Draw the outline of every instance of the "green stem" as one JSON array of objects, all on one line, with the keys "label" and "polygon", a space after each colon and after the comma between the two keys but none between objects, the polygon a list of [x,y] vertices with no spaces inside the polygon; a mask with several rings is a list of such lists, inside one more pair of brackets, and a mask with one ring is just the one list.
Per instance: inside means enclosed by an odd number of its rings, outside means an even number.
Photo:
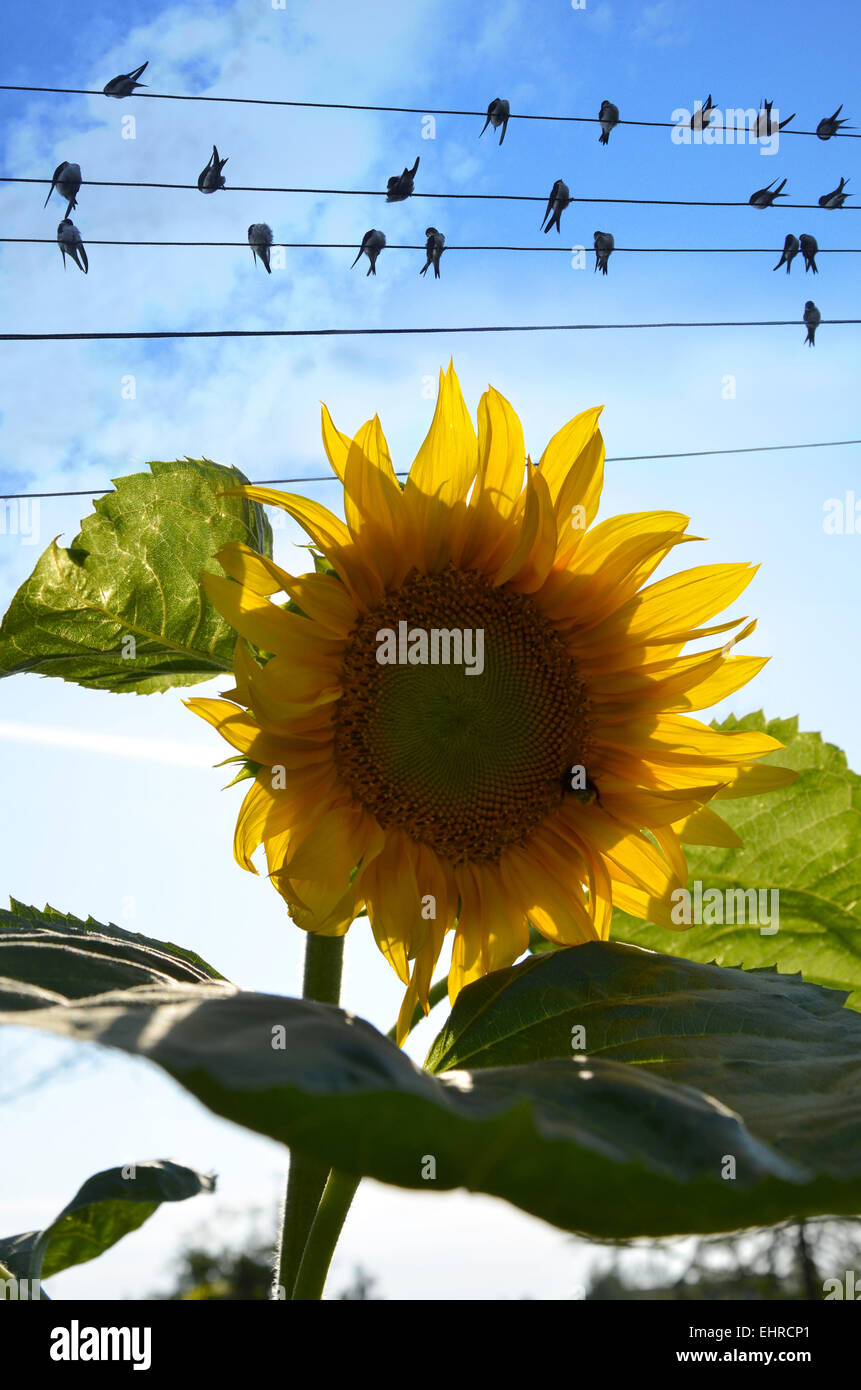
[{"label": "green stem", "polygon": [[[334,1250],[360,1180],[328,1168],[300,1154],[291,1154],[285,1205],[278,1280],[290,1300],[320,1300]],[[344,938],[327,938],[309,935],[306,947],[303,997],[333,1004],[339,1003]],[[447,978],[443,977],[429,991],[429,1005],[432,1009],[447,994]],[[418,1004],[410,1023],[410,1032],[425,1015]],[[396,1024],[386,1034],[394,1042],[396,1035]]]},{"label": "green stem", "polygon": [[[279,1260],[278,1283],[285,1291],[286,1299],[291,1297],[304,1250],[330,1171],[327,1166],[300,1153],[291,1152],[288,1174]],[[304,963],[303,998],[331,1004],[339,1004],[344,945],[344,937],[325,937],[308,933]]]},{"label": "green stem", "polygon": [[317,1301],[321,1300],[332,1257],[360,1179],[334,1170],[330,1175],[305,1246],[292,1295],[294,1301]]},{"label": "green stem", "polygon": [[[281,1281],[293,1299],[313,1300],[321,1297],[331,1259],[345,1219],[360,1181],[333,1170],[330,1175],[318,1165],[307,1165],[314,1170],[306,1176],[304,1169],[307,1160],[298,1160],[297,1165],[297,1205],[301,1205],[303,1211],[309,1210],[313,1199],[314,1213],[309,1230],[303,1227],[303,1248],[299,1250],[300,1266],[297,1270],[291,1266],[285,1271],[291,1278],[290,1286],[282,1276]],[[447,978],[443,977],[430,989],[428,1005],[432,1008],[447,994]],[[417,1005],[410,1023],[410,1032],[424,1016],[422,1008]],[[396,1037],[396,1024],[386,1034],[394,1042]]]},{"label": "green stem", "polygon": [[335,1005],[339,1004],[345,936],[327,937],[308,933],[304,965],[303,998]]}]

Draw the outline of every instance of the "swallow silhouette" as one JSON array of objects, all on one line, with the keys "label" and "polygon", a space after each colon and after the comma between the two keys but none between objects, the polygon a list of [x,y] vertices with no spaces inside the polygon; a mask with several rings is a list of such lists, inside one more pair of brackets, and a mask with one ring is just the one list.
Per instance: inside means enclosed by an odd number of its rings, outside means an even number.
[{"label": "swallow silhouette", "polygon": [[549,196],[545,213],[542,219],[542,228],[546,234],[555,224],[557,232],[561,234],[561,213],[570,205],[570,191],[563,180],[558,179],[554,182]]},{"label": "swallow silhouette", "polygon": [[821,321],[821,314],[814,302],[810,300],[806,302],[803,318],[803,322],[807,327],[807,335],[804,342],[809,344],[811,347],[815,346],[815,332]]},{"label": "swallow silhouette", "polygon": [[714,109],[711,94],[709,94],[705,103],[696,109],[691,117],[690,126],[692,130],[701,130],[706,128],[710,125]]},{"label": "swallow silhouette", "polygon": [[788,234],[785,239],[782,255],[779,261],[773,270],[779,269],[781,265],[786,264],[786,274],[790,273],[791,265],[792,261],[799,251],[799,240],[792,234]]},{"label": "swallow silhouette", "polygon": [[82,184],[81,170],[79,164],[63,161],[55,170],[53,175],[50,189],[43,206],[46,206],[55,188],[61,196],[67,200],[67,206],[65,215],[67,219],[71,209],[77,206],[76,196]]},{"label": "swallow silhouette", "polygon": [[122,99],[131,95],[137,87],[143,87],[147,86],[138,80],[148,65],[148,60],[128,74],[121,74],[113,78],[104,86],[103,93],[107,96]]},{"label": "swallow silhouette", "polygon": [[254,262],[259,258],[268,274],[271,274],[270,259],[270,250],[273,239],[272,229],[266,223],[256,223],[249,226],[247,235],[249,244],[252,250]]},{"label": "swallow silhouette", "polygon": [[832,209],[841,208],[844,204],[847,197],[853,196],[844,192],[845,187],[849,180],[841,176],[839,184],[837,188],[819,198],[819,206],[825,209]]},{"label": "swallow silhouette", "polygon": [[198,178],[198,188],[202,193],[211,194],[225,187],[225,180],[223,174],[223,169],[229,157],[220,158],[216,146],[213,145],[212,155]]},{"label": "swallow silhouette", "polygon": [[445,236],[434,227],[427,227],[426,232],[426,263],[419,273],[423,276],[433,264],[434,278],[440,278],[440,271],[439,266],[441,256],[445,247]]},{"label": "swallow silhouette", "polygon": [[370,264],[367,275],[376,275],[376,262],[379,255],[386,244],[386,239],[384,233],[377,229],[371,229],[365,233],[356,257],[350,268],[354,268],[363,254],[367,255]]},{"label": "swallow silhouette", "polygon": [[411,169],[406,167],[401,174],[390,177],[387,181],[387,191],[386,202],[404,201],[413,193],[415,176],[421,157],[417,157]]},{"label": "swallow silhouette", "polygon": [[595,231],[594,236],[594,246],[596,261],[594,269],[597,273],[599,268],[604,275],[608,275],[608,260],[614,249],[614,239],[612,234],[599,231]]},{"label": "swallow silhouette", "polygon": [[805,268],[805,272],[812,270],[814,274],[818,273],[815,258],[819,248],[816,240],[812,235],[802,234],[800,240],[800,249],[804,259]]},{"label": "swallow silhouette", "polygon": [[849,118],[838,119],[842,106],[842,102],[832,116],[823,118],[819,122],[816,129],[816,134],[819,139],[825,141],[830,139],[835,135],[839,133],[841,127],[847,124]]},{"label": "swallow silhouette", "polygon": [[480,133],[479,138],[483,135],[489,124],[495,130],[501,127],[501,132],[498,143],[500,147],[504,140],[510,115],[510,105],[506,99],[494,98],[488,106],[485,123]]},{"label": "swallow silhouette", "polygon": [[781,130],[795,118],[795,113],[776,124],[772,121],[772,115],[773,102],[764,98],[757,116],[755,131],[757,137],[769,136]]},{"label": "swallow silhouette", "polygon": [[88,274],[88,258],[78,229],[70,219],[66,218],[59,223],[57,231],[57,240],[62,254],[63,268],[65,269],[66,255],[70,256],[84,274]]},{"label": "swallow silhouette", "polygon": [[611,131],[619,123],[619,108],[608,100],[603,100],[598,117],[601,125],[601,133],[598,141],[604,145],[608,144]]},{"label": "swallow silhouette", "polygon": [[754,192],[749,199],[749,205],[762,209],[772,206],[775,198],[788,196],[781,192],[787,182],[784,178],[776,188],[773,187],[775,180],[765,187]]}]

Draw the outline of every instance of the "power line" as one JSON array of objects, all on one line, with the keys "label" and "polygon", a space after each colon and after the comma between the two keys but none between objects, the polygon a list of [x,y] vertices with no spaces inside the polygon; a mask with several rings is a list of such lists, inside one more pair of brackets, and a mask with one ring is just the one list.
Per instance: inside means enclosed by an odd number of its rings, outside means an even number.
[{"label": "power line", "polygon": [[[81,341],[114,340],[205,339],[272,337],[406,336],[421,335],[618,330],[638,329],[803,326],[801,319],[765,321],[709,321],[607,324],[499,325],[442,327],[336,328],[304,329],[202,330],[161,330],[121,332],[15,333],[0,333],[0,341]],[[858,325],[861,319],[828,320],[820,319],[821,325]]]},{"label": "power line", "polygon": [[[570,204],[601,204],[698,207],[751,207],[749,201],[723,201],[588,197],[570,197]],[[388,197],[385,189],[364,190],[263,186],[242,186],[229,185],[218,191],[235,192],[302,194],[321,196],[339,196]],[[449,192],[443,193],[416,191],[409,196],[415,198],[490,201],[529,201],[541,204],[547,204],[547,195],[531,195]],[[88,180],[82,181],[81,187],[145,188],[150,189],[199,191],[197,184],[134,181]],[[0,182],[51,185],[51,179],[19,176],[0,176]],[[780,209],[799,209],[825,211],[819,204],[803,204],[781,203]],[[861,211],[861,207],[843,205],[842,211]]]},{"label": "power line", "polygon": [[[815,448],[840,447],[851,445],[861,445],[861,439],[853,440],[833,441],[765,446],[749,446],[742,448],[688,451],[647,455],[606,457],[605,462],[651,461],[682,458],[730,455]],[[37,499],[102,495],[115,491],[111,488],[48,492],[8,494],[0,494],[0,500]],[[334,474],[255,480],[251,486],[263,486],[305,483],[332,482],[340,481]],[[399,477],[408,477],[407,470],[395,473]]]},{"label": "power line", "polygon": [[[144,99],[210,102],[232,104],[247,104],[308,109],[359,111],[382,113],[464,117],[482,119],[487,115],[486,111],[346,103],[339,103],[185,94],[175,94],[135,91],[134,99]],[[513,113],[507,119],[516,120],[599,124],[599,117]],[[100,90],[62,88],[0,84],[0,90],[25,92],[103,96]],[[617,124],[653,128],[679,128],[676,122],[620,119]],[[815,136],[817,132],[789,128],[779,131],[780,135],[794,135]],[[833,138],[861,138],[858,134],[838,131]],[[747,110],[752,108],[727,108]]]},{"label": "power line", "polygon": [[[762,254],[771,256],[782,252],[783,247],[630,247],[616,246],[613,252],[636,253],[710,254]],[[86,245],[147,247],[230,248],[249,248],[248,241],[177,241],[106,239],[86,238]],[[445,251],[549,252],[570,255],[573,248],[563,245],[518,246],[514,245],[459,245],[446,242]],[[359,243],[303,243],[271,242],[271,248],[300,249],[342,249],[355,251]],[[0,237],[0,243],[57,245],[56,237]],[[386,250],[404,250],[425,252],[425,242],[414,244],[397,244],[387,243]],[[815,254],[861,254],[861,248],[819,248]],[[575,248],[592,251],[592,246]]]}]

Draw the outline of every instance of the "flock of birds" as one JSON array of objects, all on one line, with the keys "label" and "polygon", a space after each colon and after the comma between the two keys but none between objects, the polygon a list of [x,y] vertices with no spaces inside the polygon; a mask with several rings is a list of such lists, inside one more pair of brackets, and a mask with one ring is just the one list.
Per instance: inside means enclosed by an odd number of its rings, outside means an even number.
[{"label": "flock of birds", "polygon": [[[89,260],[80,233],[68,214],[76,207],[82,180],[80,165],[64,161],[55,168],[45,207],[55,189],[67,202],[66,213],[56,232],[64,268],[67,254],[86,275]],[[782,255],[774,270],[785,264],[788,275],[795,256],[801,251],[806,272],[818,273],[815,258],[819,248],[815,237],[803,233],[799,239],[791,233],[786,236]],[[561,216],[571,201],[570,189],[563,179],[557,179],[551,188],[541,226],[545,234],[554,227],[561,236]],[[197,179],[198,190],[207,195],[227,187],[223,169],[228,161],[213,144],[212,154]],[[273,231],[267,223],[251,223],[247,235],[255,264],[259,261],[269,275]],[[113,77],[103,88],[104,95],[122,100],[131,96],[137,88],[147,86],[139,80],[148,65],[147,61],[130,72]],[[420,157],[412,165],[387,180],[386,202],[403,202],[413,194]],[[366,255],[369,263],[367,275],[376,275],[376,263],[387,242],[384,232],[373,227],[365,233],[351,269]],[[504,141],[510,116],[510,102],[498,96],[489,103],[480,136],[489,128],[499,132],[499,147]],[[432,266],[436,280],[440,278],[440,262],[447,238],[435,227],[426,228],[426,261],[419,273],[423,276]],[[758,111],[754,132],[757,138],[767,137],[784,129],[795,117],[796,112],[781,121],[772,121],[773,101],[763,100]],[[609,260],[616,245],[610,232],[594,231],[595,270],[607,276]],[[777,199],[784,197],[785,178],[778,184],[776,179],[750,196],[748,204],[760,210],[774,206]],[[619,107],[604,99],[597,119],[601,128],[598,142],[608,146],[611,132],[620,122]],[[849,118],[841,118],[842,103],[834,113],[820,120],[814,134],[824,142],[838,134]],[[693,131],[704,131],[712,124],[716,109],[710,93],[704,103],[698,103],[689,123]],[[827,211],[842,208],[850,194],[845,191],[849,180],[841,176],[838,186],[818,199],[819,206]],[[807,328],[806,343],[813,347],[821,313],[811,299],[805,305],[803,321]]]}]

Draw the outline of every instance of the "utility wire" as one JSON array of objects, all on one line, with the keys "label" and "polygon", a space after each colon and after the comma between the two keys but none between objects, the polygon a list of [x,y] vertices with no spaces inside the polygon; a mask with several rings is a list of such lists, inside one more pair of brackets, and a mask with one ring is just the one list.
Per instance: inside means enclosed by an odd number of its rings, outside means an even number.
[{"label": "utility wire", "polygon": [[[586,331],[639,329],[804,326],[801,319],[763,321],[709,321],[607,324],[497,325],[478,326],[430,327],[283,329],[227,330],[176,330],[117,332],[22,333],[0,332],[0,341],[18,342],[29,341],[55,341],[197,339],[272,337],[410,336],[419,335]],[[822,325],[861,325],[861,319],[830,320],[820,319]]]},{"label": "utility wire", "polygon": [[[315,102],[272,99],[161,93],[136,91],[133,98],[162,100],[195,101],[236,104],[247,104],[312,109],[362,111],[384,113],[466,117],[484,120],[487,113],[483,111],[345,103]],[[0,84],[0,90],[26,92],[104,96],[103,91],[87,89],[74,89]],[[510,113],[509,120],[520,120],[599,124],[599,117]],[[620,119],[617,124],[656,128],[677,128],[677,122]],[[816,136],[816,131],[791,130],[787,128],[780,131],[780,135],[795,135]],[[861,136],[839,131],[832,138],[861,138]],[[728,108],[748,110],[752,108]]]},{"label": "utility wire", "polygon": [[[784,248],[728,247],[628,247],[616,246],[613,252],[640,253],[706,254],[780,254]],[[86,246],[189,247],[199,248],[216,247],[249,249],[248,241],[177,241],[97,239],[86,237]],[[551,252],[570,255],[573,248],[563,245],[516,246],[512,245],[459,245],[446,243],[445,251]],[[359,243],[303,243],[271,242],[271,248],[302,249],[334,249],[357,250]],[[57,245],[56,237],[0,237],[0,243]],[[387,243],[386,250],[404,250],[426,252],[425,243],[411,244],[397,244]],[[820,248],[815,254],[861,254],[861,248]],[[577,248],[592,252],[593,248],[587,245]]]},{"label": "utility wire", "polygon": [[[751,446],[742,448],[688,451],[635,456],[618,456],[605,458],[606,463],[634,461],[650,461],[681,458],[730,455],[815,448],[840,447],[851,445],[861,445],[861,439],[853,440],[833,441],[765,446]],[[66,491],[8,494],[0,494],[0,500],[35,499],[104,495],[115,490],[110,488]],[[260,486],[341,481],[334,474],[255,480],[251,485]],[[407,470],[395,473],[399,477],[408,477]]]},{"label": "utility wire", "polygon": [[[750,207],[749,202],[595,197],[571,197],[569,203],[665,206],[714,207]],[[385,190],[359,190],[263,186],[240,186],[229,185],[218,191],[237,192],[299,194],[334,196],[388,197]],[[546,205],[548,195],[528,195],[473,193],[435,193],[416,191],[409,198],[450,199],[487,201],[529,201]],[[131,181],[89,180],[82,181],[81,187],[122,187],[199,191],[197,184]],[[0,176],[0,182],[51,185],[51,178]],[[804,209],[824,211],[819,204],[803,204],[781,203],[780,209]],[[848,207],[844,205],[841,211],[861,211],[861,207]]]}]

